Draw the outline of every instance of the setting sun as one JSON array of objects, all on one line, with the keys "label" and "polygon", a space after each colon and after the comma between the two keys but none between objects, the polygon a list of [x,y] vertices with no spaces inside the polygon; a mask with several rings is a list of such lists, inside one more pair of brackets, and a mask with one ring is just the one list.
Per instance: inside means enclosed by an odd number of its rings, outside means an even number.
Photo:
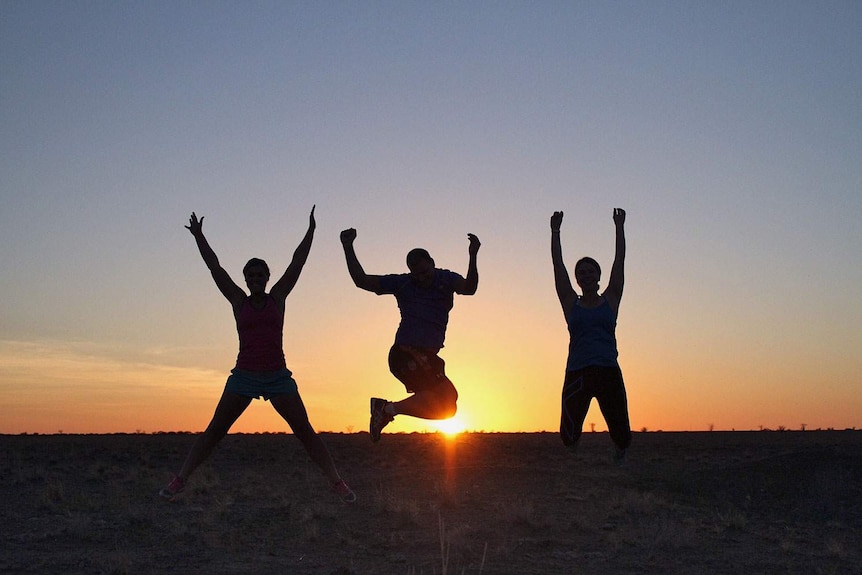
[{"label": "setting sun", "polygon": [[434,426],[441,432],[450,436],[456,435],[466,430],[466,424],[457,416],[447,420],[434,421]]}]

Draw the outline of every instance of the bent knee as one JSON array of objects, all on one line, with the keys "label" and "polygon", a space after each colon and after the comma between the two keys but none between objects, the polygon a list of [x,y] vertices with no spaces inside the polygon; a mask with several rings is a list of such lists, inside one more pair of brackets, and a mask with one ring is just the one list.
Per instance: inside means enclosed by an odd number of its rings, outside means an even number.
[{"label": "bent knee", "polygon": [[440,405],[439,414],[440,419],[448,419],[453,417],[457,412],[457,404],[454,399],[450,402],[447,402]]},{"label": "bent knee", "polygon": [[449,385],[445,391],[438,396],[438,409],[440,418],[445,419],[453,417],[457,411],[457,404],[458,394],[454,387],[454,386]]}]

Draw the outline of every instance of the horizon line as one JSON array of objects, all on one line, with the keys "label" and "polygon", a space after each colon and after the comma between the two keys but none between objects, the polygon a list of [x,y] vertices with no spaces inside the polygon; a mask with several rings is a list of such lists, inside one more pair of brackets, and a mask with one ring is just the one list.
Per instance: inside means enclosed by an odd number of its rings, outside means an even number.
[{"label": "horizon line", "polygon": [[[844,428],[784,429],[775,428],[711,430],[633,430],[632,434],[667,434],[700,433],[707,434],[716,433],[797,433],[838,432],[849,432],[862,431],[853,426]],[[120,431],[112,432],[65,432],[61,431],[48,433],[36,432],[0,433],[0,437],[41,436],[100,436],[123,435],[198,435],[204,431],[187,431],[157,431],[147,432],[143,431],[127,432]],[[439,430],[427,431],[393,432],[386,435],[397,436],[420,435],[439,435],[453,437],[464,435],[543,435],[547,434],[558,435],[558,431],[500,431],[468,430],[452,433]],[[295,435],[290,431],[261,431],[259,432],[235,432],[226,434],[237,436],[270,435]],[[349,432],[337,431],[317,431],[317,435],[369,435],[368,431]],[[582,435],[597,434],[608,434],[607,430],[585,432]]]}]

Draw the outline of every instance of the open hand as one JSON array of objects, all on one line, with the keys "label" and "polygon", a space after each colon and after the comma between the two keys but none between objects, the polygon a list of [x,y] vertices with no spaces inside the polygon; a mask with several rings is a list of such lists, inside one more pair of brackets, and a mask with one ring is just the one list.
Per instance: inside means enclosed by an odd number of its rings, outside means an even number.
[{"label": "open hand", "polygon": [[197,236],[202,234],[202,223],[205,217],[201,215],[200,220],[193,211],[189,219],[189,225],[185,226],[192,234],[193,236]]}]

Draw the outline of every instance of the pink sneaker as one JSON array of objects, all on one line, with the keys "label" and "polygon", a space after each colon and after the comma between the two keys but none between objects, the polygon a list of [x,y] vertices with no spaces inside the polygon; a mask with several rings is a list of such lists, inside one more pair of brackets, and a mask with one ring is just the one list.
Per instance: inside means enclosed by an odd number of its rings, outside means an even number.
[{"label": "pink sneaker", "polygon": [[345,482],[344,480],[340,480],[332,486],[333,491],[341,497],[342,501],[349,503],[354,503],[357,499],[356,495],[351,489]]},{"label": "pink sneaker", "polygon": [[169,501],[173,500],[175,497],[185,489],[185,481],[180,477],[175,475],[170,483],[159,491],[159,496]]}]

